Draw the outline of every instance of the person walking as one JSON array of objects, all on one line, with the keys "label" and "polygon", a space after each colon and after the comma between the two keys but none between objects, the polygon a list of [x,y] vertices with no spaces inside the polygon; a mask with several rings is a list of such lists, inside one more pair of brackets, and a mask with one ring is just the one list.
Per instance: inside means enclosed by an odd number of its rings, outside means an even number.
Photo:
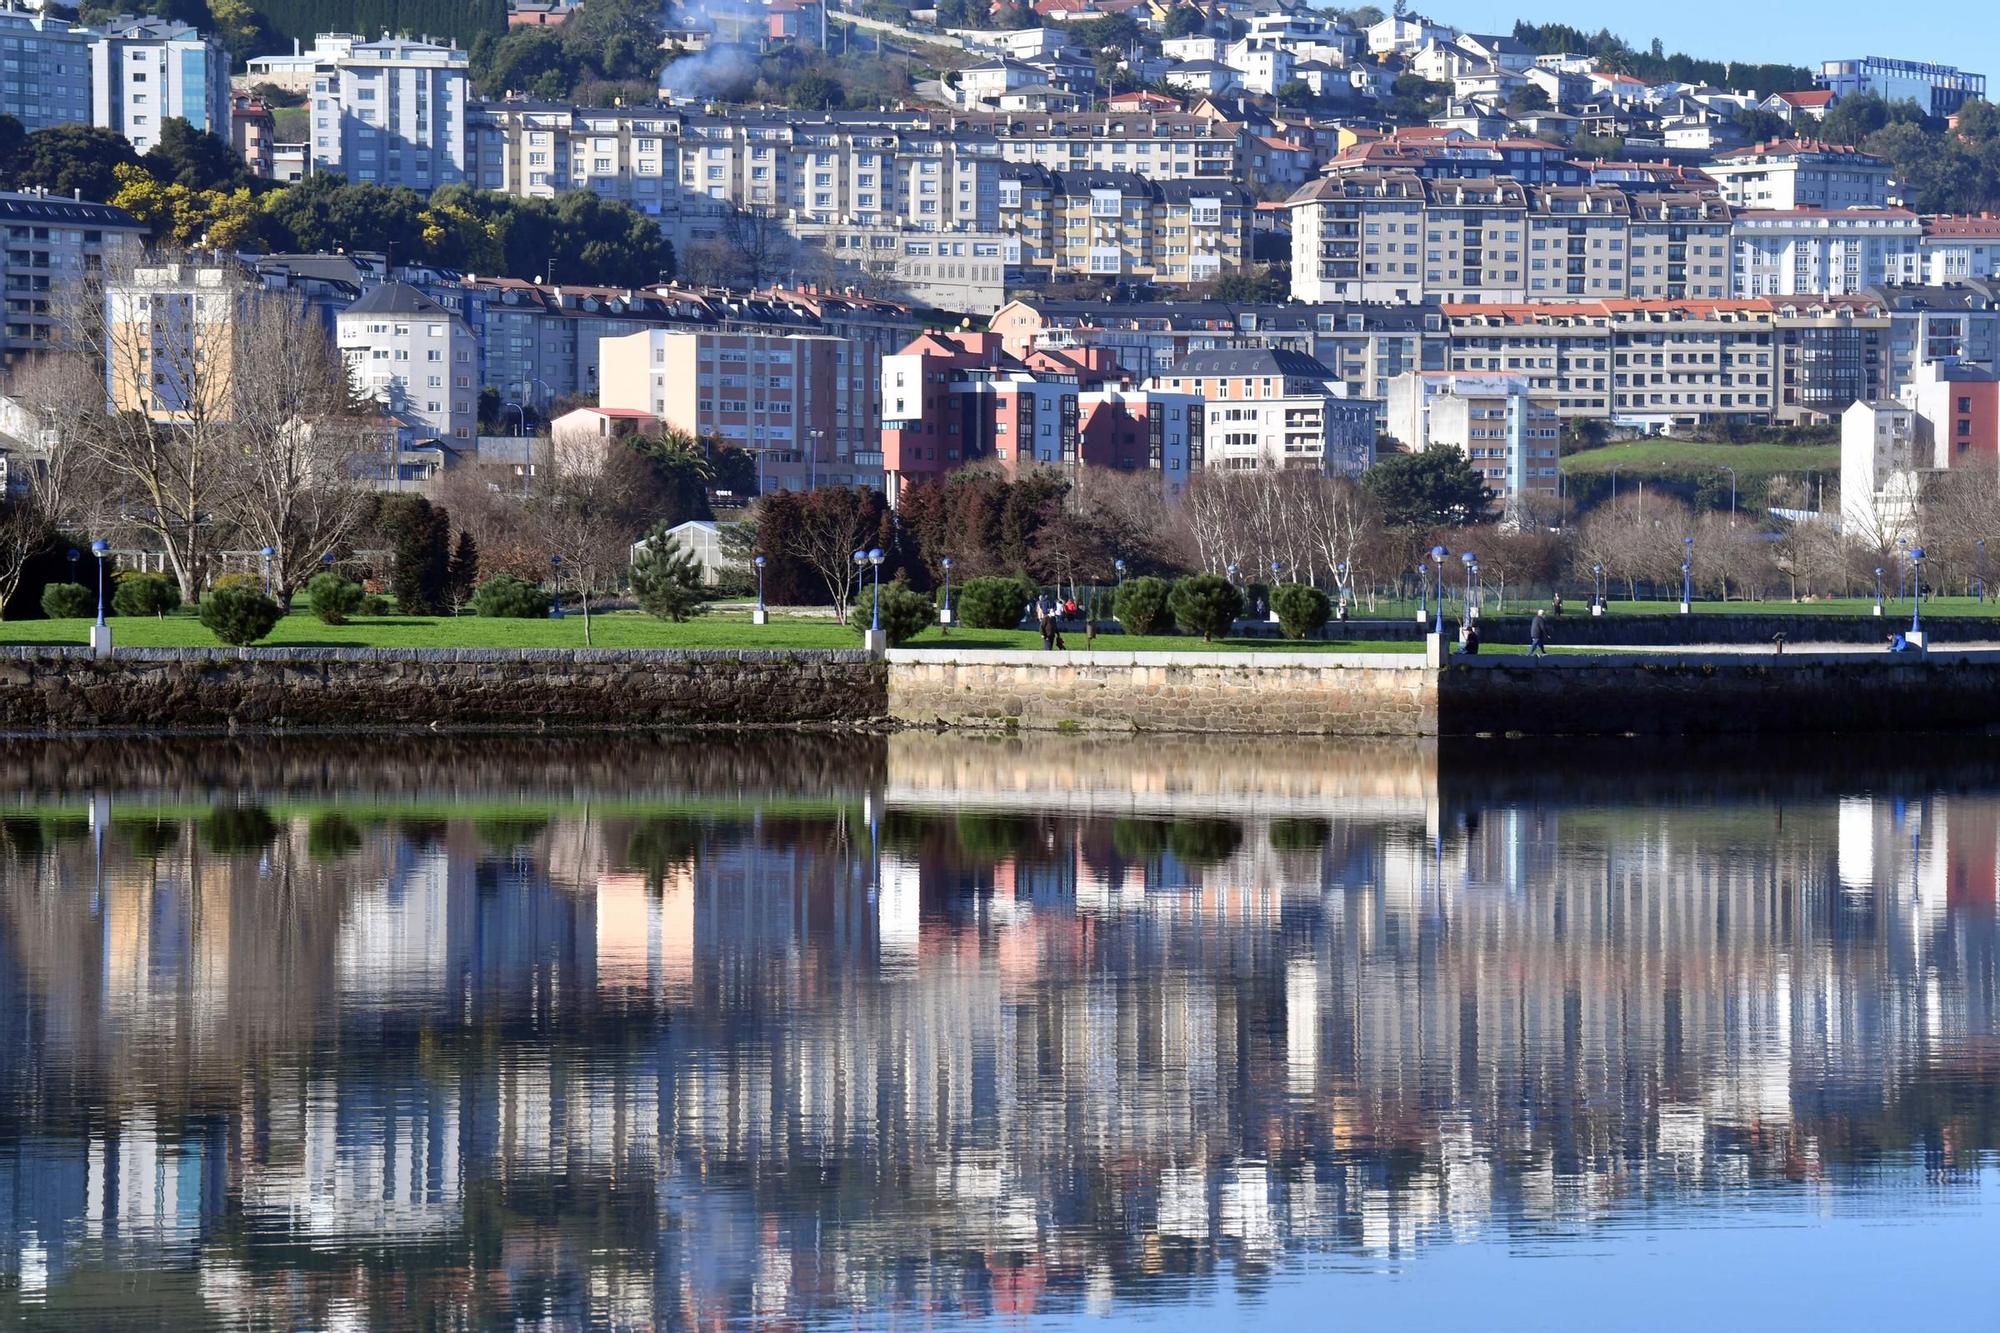
[{"label": "person walking", "polygon": [[1040,632],[1043,643],[1044,651],[1053,651],[1055,644],[1057,631],[1054,616],[1044,607],[1040,612],[1038,619]]},{"label": "person walking", "polygon": [[1546,656],[1546,618],[1544,610],[1538,609],[1531,622],[1529,634],[1530,649],[1529,656],[1534,657]]}]

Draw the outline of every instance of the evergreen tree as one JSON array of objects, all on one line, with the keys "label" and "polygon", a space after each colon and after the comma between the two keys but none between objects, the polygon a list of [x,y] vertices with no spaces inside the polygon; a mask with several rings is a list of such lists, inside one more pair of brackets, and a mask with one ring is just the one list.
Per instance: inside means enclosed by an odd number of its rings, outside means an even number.
[{"label": "evergreen tree", "polygon": [[667,525],[663,523],[654,526],[634,559],[631,571],[631,584],[642,609],[661,619],[682,622],[705,610],[702,582],[703,571],[690,552],[671,538]]}]

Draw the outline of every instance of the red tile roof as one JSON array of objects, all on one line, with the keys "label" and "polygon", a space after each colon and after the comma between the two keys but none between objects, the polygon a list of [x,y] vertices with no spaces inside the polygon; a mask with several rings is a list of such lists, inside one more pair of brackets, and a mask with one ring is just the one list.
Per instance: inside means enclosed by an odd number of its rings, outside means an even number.
[{"label": "red tile roof", "polygon": [[1834,95],[1830,90],[1804,91],[1781,92],[1775,95],[1781,100],[1792,106],[1801,108],[1812,107],[1827,107],[1831,105]]},{"label": "red tile roof", "polygon": [[2000,217],[1988,214],[1962,216],[1942,215],[1926,219],[1925,230],[1927,235],[1941,237],[2000,239]]}]

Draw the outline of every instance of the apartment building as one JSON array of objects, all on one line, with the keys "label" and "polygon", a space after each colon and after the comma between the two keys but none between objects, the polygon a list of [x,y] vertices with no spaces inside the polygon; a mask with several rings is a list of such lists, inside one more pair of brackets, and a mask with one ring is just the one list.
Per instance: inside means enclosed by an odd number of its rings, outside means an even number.
[{"label": "apartment building", "polygon": [[1916,501],[1920,493],[1919,470],[1928,467],[1928,457],[1919,440],[1919,415],[1910,405],[1887,398],[1853,402],[1841,414],[1841,455],[1840,484],[1842,531],[1859,540],[1885,548],[1916,535]]},{"label": "apartment building", "polygon": [[1345,387],[1328,366],[1300,352],[1277,349],[1228,348],[1195,352],[1172,370],[1149,380],[1146,388],[1198,397],[1206,402],[1204,466],[1232,470],[1307,468],[1356,477],[1373,464],[1379,402],[1344,397]]},{"label": "apartment building", "polygon": [[167,119],[185,119],[192,127],[228,138],[232,136],[229,58],[219,43],[204,37],[187,23],[160,18],[127,16],[110,19],[91,42],[91,124],[120,132],[141,155],[153,148]]},{"label": "apartment building", "polygon": [[1923,227],[1916,215],[1904,209],[1874,207],[1837,209],[1797,208],[1779,211],[1747,209],[1736,212],[1731,242],[1732,295],[1739,297],[1854,295],[1879,284],[1921,282]]},{"label": "apartment building", "polygon": [[1964,217],[1947,215],[1929,217],[1924,220],[1924,233],[1921,250],[1924,270],[1921,282],[1940,284],[2000,277],[2000,217],[1982,214]]},{"label": "apartment building", "polygon": [[403,36],[366,40],[328,34],[316,40],[310,97],[309,170],[339,173],[352,182],[407,187],[422,192],[465,180],[468,166],[466,134],[467,55],[459,49]]},{"label": "apartment building", "polygon": [[234,363],[239,307],[245,288],[237,269],[167,264],[133,269],[130,276],[107,282],[104,289],[106,331],[105,386],[108,407],[113,411],[142,413],[154,419],[172,422],[225,417],[232,409],[231,367]]},{"label": "apartment building", "polygon": [[1159,474],[1168,497],[1179,496],[1204,463],[1206,404],[1199,396],[1117,386],[1079,393],[1078,458],[1084,465]]},{"label": "apartment building", "polygon": [[1453,182],[1504,178],[1529,185],[1585,185],[1593,183],[1591,164],[1578,160],[1572,150],[1534,138],[1479,138],[1462,130],[1428,127],[1398,129],[1391,137],[1370,140],[1347,147],[1328,160],[1324,170],[1330,175],[1357,174],[1371,176],[1387,172],[1409,172],[1421,179]]},{"label": "apartment building", "polygon": [[382,404],[389,413],[440,440],[469,443],[477,432],[477,412],[480,387],[478,339],[464,320],[410,284],[392,281],[369,290],[336,316],[335,340],[356,391]]},{"label": "apartment building", "polygon": [[1057,173],[1030,165],[1004,166],[1000,186],[1001,231],[1017,240],[1017,280],[1033,283],[1076,277],[1186,285],[1205,282],[1242,266],[1248,254],[1255,201],[1244,187],[1230,180],[1152,180],[1136,173],[1081,170]]},{"label": "apartment building", "polygon": [[1400,171],[1328,175],[1302,188],[1287,201],[1292,233],[1292,295],[1298,301],[1475,302],[1600,299],[1716,299],[1727,291],[1730,209],[1715,197],[1673,190],[1638,193],[1603,185],[1526,187],[1508,177],[1433,181]]},{"label": "apartment building", "polygon": [[917,337],[897,353],[883,358],[881,374],[881,442],[887,490],[893,500],[907,487],[936,479],[971,462],[990,458],[1016,468],[1024,455],[1032,460],[1046,453],[1055,461],[1075,458],[1076,395],[1082,386],[1077,376],[1046,376],[1046,393],[1035,393],[1025,362],[1007,352],[997,334],[932,332]]},{"label": "apartment building", "polygon": [[1831,419],[1857,398],[1882,397],[1886,380],[1890,319],[1879,303],[1863,298],[1681,302],[1594,302],[1506,306],[1447,305],[1451,371],[1513,374],[1563,418],[1588,417],[1649,429],[1674,428],[1727,417],[1785,422]]},{"label": "apartment building", "polygon": [[0,114],[11,116],[28,132],[63,124],[86,124],[92,121],[92,32],[39,8],[18,7],[10,0],[0,10]]},{"label": "apartment building", "polygon": [[1020,274],[1020,236],[995,230],[939,232],[898,224],[864,224],[794,220],[788,230],[800,241],[819,250],[834,282],[859,284],[866,290],[891,292],[918,305],[973,315],[994,315],[1004,302],[1010,276]]},{"label": "apartment building", "polygon": [[1909,379],[1898,386],[1897,399],[1916,414],[1917,466],[1938,470],[1970,467],[1990,479],[2000,480],[2000,381],[1992,368],[1948,360],[1928,360],[1918,363]]},{"label": "apartment building", "polygon": [[1921,363],[1953,363],[2000,371],[2000,287],[1987,280],[1939,285],[1882,285],[1869,288],[1865,295],[1885,309],[1890,321],[1886,381],[1898,387],[1912,382]]},{"label": "apartment building", "polygon": [[1384,401],[1389,380],[1407,371],[1444,368],[1447,342],[1443,317],[1435,307],[1349,303],[1245,305],[1219,303],[1055,301],[1026,297],[1009,302],[988,324],[1016,357],[1034,350],[1094,349],[1104,352],[1141,377],[1168,373],[1194,352],[1225,348],[1271,348],[1299,352],[1327,366],[1350,398]]},{"label": "apartment building", "polygon": [[28,193],[0,193],[0,229],[6,244],[0,251],[0,294],[4,294],[5,320],[0,332],[0,363],[11,363],[24,353],[37,350],[61,335],[62,303],[65,287],[104,268],[109,258],[117,268],[119,257],[137,257],[148,230],[123,209],[56,196]]},{"label": "apartment building", "polygon": [[252,174],[266,178],[273,177],[276,140],[275,117],[269,104],[262,99],[247,95],[232,95],[230,110],[230,141]]},{"label": "apartment building", "polygon": [[1876,208],[1887,206],[1892,172],[1887,161],[1852,147],[1802,139],[1784,139],[1721,152],[1704,168],[1730,204],[1741,209],[1766,210]]},{"label": "apartment building", "polygon": [[828,485],[881,486],[881,468],[856,455],[851,437],[838,431],[842,381],[848,376],[846,340],[818,335],[647,330],[604,341],[601,347],[600,407],[648,412],[668,426],[698,438],[714,438],[752,453],[758,461],[760,491],[805,489]]},{"label": "apartment building", "polygon": [[1559,492],[1560,416],[1549,398],[1532,394],[1529,381],[1519,376],[1486,373],[1432,372],[1403,375],[1392,382],[1387,407],[1388,433],[1411,451],[1447,446],[1460,450],[1503,504],[1523,495],[1556,496]]}]

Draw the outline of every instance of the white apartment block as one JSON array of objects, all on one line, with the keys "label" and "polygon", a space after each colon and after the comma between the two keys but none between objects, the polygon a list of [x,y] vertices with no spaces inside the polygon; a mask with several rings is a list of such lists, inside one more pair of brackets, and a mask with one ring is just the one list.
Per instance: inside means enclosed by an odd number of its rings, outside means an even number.
[{"label": "white apartment block", "polygon": [[0,8],[0,113],[14,117],[29,132],[56,125],[90,123],[92,107],[91,43],[94,33],[48,14],[11,6]]},{"label": "white apartment block", "polygon": [[1924,229],[1917,216],[1907,210],[1884,208],[1822,209],[1806,208],[1781,211],[1743,210],[1736,214],[1732,239],[1732,295],[1736,297],[1852,295],[1883,283],[1920,283],[1923,269],[1922,248]]},{"label": "white apartment block", "polygon": [[1561,419],[1550,398],[1531,394],[1529,381],[1517,375],[1414,371],[1390,381],[1387,433],[1413,452],[1436,446],[1458,448],[1502,501],[1524,494],[1554,495],[1558,492]]},{"label": "white apartment block", "polygon": [[389,411],[444,441],[470,441],[476,432],[479,384],[479,341],[462,319],[406,283],[389,283],[370,290],[336,316],[336,346],[348,366],[355,391],[382,403]]},{"label": "white apartment block", "polygon": [[1718,299],[1727,296],[1730,210],[1719,198],[1683,192],[1629,193],[1614,187],[1524,186],[1509,178],[1427,181],[1406,170],[1324,176],[1297,191],[1288,202],[1292,226],[1292,297],[1300,302],[1355,301],[1406,303],[1429,301],[1498,303],[1606,299],[1665,300]]},{"label": "white apartment block", "polygon": [[2000,216],[1979,215],[1975,216],[1939,216],[1926,219],[1922,247],[1924,275],[1922,281],[1932,285],[1990,279],[2000,272]]},{"label": "white apartment block", "polygon": [[1892,169],[1886,160],[1846,146],[1794,139],[1771,142],[1719,153],[1703,170],[1717,182],[1725,199],[1736,208],[1763,210],[1786,210],[1802,208],[1837,209],[1887,206]]},{"label": "white apartment block", "polygon": [[1890,400],[1855,401],[1841,415],[1841,503],[1843,528],[1849,536],[1885,548],[1914,534],[1920,470],[1929,465],[1920,447],[1919,414],[1913,407]]},{"label": "white apartment block", "polygon": [[111,20],[91,44],[91,75],[92,125],[119,131],[142,155],[154,146],[165,121],[180,117],[194,128],[231,138],[229,58],[221,46],[186,24],[164,19],[122,17]]},{"label": "white apartment block", "polygon": [[1257,471],[1300,468],[1357,478],[1374,464],[1377,403],[1367,400],[1351,400],[1327,394],[1306,394],[1207,404],[1204,420],[1204,468],[1222,470]]},{"label": "white apartment block", "polygon": [[423,192],[467,178],[466,120],[467,55],[456,48],[401,37],[367,41],[332,36],[315,45],[316,64],[310,97],[309,170],[339,173],[352,182],[406,187]]}]

